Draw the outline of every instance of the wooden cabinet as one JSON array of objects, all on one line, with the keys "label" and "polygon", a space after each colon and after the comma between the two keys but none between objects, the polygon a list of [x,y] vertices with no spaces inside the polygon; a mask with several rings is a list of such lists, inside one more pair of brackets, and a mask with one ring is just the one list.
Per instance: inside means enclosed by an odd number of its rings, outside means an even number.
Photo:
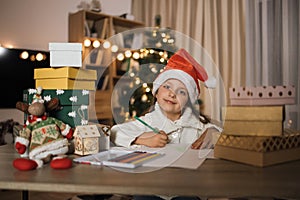
[{"label": "wooden cabinet", "polygon": [[[79,42],[83,43],[83,67],[97,70],[99,83],[96,92],[91,92],[90,101],[90,109],[89,111],[91,120],[97,120],[101,123],[112,125],[114,123],[113,120],[111,104],[111,100],[113,88],[116,81],[119,77],[117,71],[117,62],[115,58],[118,52],[112,53],[112,48],[104,48],[103,44],[116,34],[127,30],[144,26],[144,24],[140,22],[96,12],[82,10],[75,13],[69,13],[69,42]],[[92,45],[97,42],[101,46],[95,49]],[[92,57],[94,59],[91,63]]]}]

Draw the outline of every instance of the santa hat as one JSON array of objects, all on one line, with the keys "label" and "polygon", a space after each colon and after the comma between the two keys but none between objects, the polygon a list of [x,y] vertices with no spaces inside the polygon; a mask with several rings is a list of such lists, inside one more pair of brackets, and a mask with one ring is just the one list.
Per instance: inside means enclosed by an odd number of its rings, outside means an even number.
[{"label": "santa hat", "polygon": [[184,49],[180,49],[180,50],[176,52],[173,56],[171,56],[163,72],[160,73],[153,83],[153,94],[155,94],[159,87],[166,81],[173,78],[181,81],[186,87],[188,91],[191,102],[195,103],[198,98],[200,91],[199,80],[204,82],[205,86],[209,88],[214,88],[216,85],[216,80],[213,76],[209,78],[204,68]]}]

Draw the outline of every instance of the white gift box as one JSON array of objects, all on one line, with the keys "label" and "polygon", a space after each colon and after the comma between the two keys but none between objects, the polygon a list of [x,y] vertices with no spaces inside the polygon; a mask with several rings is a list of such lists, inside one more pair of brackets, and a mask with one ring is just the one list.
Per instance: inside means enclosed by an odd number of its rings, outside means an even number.
[{"label": "white gift box", "polygon": [[80,43],[49,43],[50,57],[50,66],[53,67],[81,67],[82,65],[82,44]]}]

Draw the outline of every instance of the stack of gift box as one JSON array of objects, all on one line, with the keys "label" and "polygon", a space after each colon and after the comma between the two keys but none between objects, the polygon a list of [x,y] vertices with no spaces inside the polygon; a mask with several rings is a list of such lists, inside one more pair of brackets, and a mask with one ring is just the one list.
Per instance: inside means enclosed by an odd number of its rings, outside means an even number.
[{"label": "stack of gift box", "polygon": [[[51,114],[54,117],[73,127],[77,125],[84,125],[88,124],[88,113],[89,97],[90,91],[95,90],[95,81],[97,78],[96,70],[82,69],[82,43],[49,43],[50,57],[50,68],[38,68],[34,70],[35,88],[42,87],[42,96],[46,102],[53,98],[59,98],[61,109]],[[23,101],[30,103],[34,94],[37,91],[33,89],[24,90]]]},{"label": "stack of gift box", "polygon": [[[85,155],[94,153],[100,149],[108,149],[107,144],[109,144],[108,137],[107,136],[110,129],[107,125],[104,133],[102,125],[98,132],[91,131],[94,126],[90,125],[89,120],[88,107],[90,103],[90,92],[96,89],[95,83],[97,79],[97,70],[83,69],[82,64],[82,43],[49,43],[50,57],[50,68],[39,68],[34,70],[35,88],[41,87],[43,89],[41,96],[46,102],[53,98],[59,98],[60,109],[50,114],[50,116],[57,118],[75,129],[75,139],[79,145],[84,146],[78,150],[75,143],[76,153],[78,154]],[[23,101],[31,104],[34,95],[38,90],[31,88],[23,91]],[[102,134],[106,144],[99,148],[99,138]],[[93,150],[89,147],[88,149],[83,145],[92,146],[90,144],[96,144]],[[80,132],[85,134],[78,134],[80,128]],[[28,118],[25,115],[25,120]]]},{"label": "stack of gift box", "polygon": [[233,87],[229,89],[230,101],[230,105],[222,108],[222,119],[224,123],[223,131],[218,140],[214,152],[216,157],[239,162],[262,167],[289,161],[300,159],[300,132],[295,130],[284,129],[285,111],[285,105],[295,103],[295,86],[260,86],[258,87]]}]

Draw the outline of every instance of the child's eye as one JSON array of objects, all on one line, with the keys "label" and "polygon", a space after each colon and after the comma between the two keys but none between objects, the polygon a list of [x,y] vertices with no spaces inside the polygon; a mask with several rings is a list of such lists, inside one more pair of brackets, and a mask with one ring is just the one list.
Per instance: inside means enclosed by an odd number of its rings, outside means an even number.
[{"label": "child's eye", "polygon": [[187,92],[184,90],[180,90],[179,89],[178,94],[185,96],[187,95]]},{"label": "child's eye", "polygon": [[164,85],[162,86],[166,89],[170,89],[170,86],[168,85]]}]

